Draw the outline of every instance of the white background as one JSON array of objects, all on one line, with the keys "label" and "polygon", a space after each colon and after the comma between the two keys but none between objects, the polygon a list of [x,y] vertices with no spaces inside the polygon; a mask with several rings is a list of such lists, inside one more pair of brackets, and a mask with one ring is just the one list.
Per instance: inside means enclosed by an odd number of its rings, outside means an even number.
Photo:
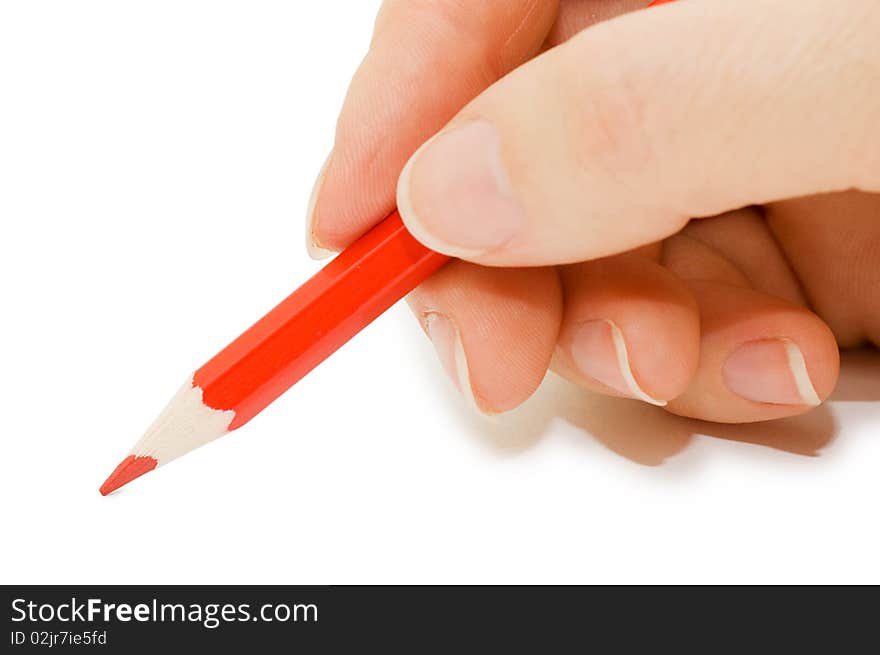
[{"label": "white background", "polygon": [[397,306],[248,426],[102,499],[96,489],[190,372],[318,268],[303,251],[303,215],[311,183],[332,142],[333,124],[351,74],[368,44],[377,2],[109,1],[0,3],[0,282],[2,293],[0,468],[0,583],[807,582],[880,582],[877,506],[880,488],[880,355],[864,353],[848,359],[835,400],[804,418],[754,426],[718,426],[675,418],[655,408],[584,395],[552,377],[523,409],[492,423],[471,415],[451,389],[427,341],[404,306]]}]

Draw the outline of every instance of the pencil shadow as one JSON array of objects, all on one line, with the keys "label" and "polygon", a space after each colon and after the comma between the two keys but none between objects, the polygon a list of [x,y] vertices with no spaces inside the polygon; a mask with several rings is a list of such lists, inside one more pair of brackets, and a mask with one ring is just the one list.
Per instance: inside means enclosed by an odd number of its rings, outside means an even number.
[{"label": "pencil shadow", "polygon": [[[832,412],[826,404],[806,414],[790,418],[751,424],[719,424],[675,416],[661,409],[631,400],[605,397],[583,390],[551,373],[535,396],[518,410],[492,419],[484,419],[463,408],[460,417],[487,446],[500,452],[517,452],[532,448],[559,421],[576,427],[622,457],[645,466],[657,466],[686,449],[696,436],[701,436],[751,444],[806,457],[816,457],[835,437],[838,427]],[[880,352],[874,349],[850,352],[843,355],[840,381],[831,401],[880,401]]]}]

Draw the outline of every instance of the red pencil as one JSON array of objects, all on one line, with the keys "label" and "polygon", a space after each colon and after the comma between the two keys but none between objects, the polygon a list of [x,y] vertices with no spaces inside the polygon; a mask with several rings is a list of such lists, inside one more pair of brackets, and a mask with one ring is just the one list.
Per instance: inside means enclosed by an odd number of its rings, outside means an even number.
[{"label": "red pencil", "polygon": [[449,260],[447,256],[430,251],[411,236],[396,211],[341,253],[320,271],[194,373],[127,456],[99,488],[105,496],[134,479],[244,424],[391,306]]},{"label": "red pencil", "polygon": [[[316,366],[449,260],[447,256],[433,252],[414,239],[405,228],[398,213],[394,212],[341,253],[325,267],[193,374],[126,457],[100,487],[101,494],[106,495],[142,475],[245,424]],[[674,0],[655,0],[647,6],[663,4]]]}]

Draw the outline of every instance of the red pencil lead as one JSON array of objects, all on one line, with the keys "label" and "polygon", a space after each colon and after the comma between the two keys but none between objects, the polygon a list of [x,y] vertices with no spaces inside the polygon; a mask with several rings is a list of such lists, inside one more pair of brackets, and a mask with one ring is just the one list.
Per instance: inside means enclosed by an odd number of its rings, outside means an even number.
[{"label": "red pencil lead", "polygon": [[152,457],[148,456],[139,456],[129,455],[119,464],[102,485],[99,490],[102,495],[105,496],[144,474],[156,468],[158,461]]}]

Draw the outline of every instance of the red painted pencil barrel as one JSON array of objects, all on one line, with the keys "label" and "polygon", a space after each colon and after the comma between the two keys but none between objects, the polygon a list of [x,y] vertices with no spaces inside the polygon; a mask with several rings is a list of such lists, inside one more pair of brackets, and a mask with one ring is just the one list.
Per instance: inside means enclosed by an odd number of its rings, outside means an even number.
[{"label": "red painted pencil barrel", "polygon": [[229,429],[234,429],[244,424],[391,306],[449,260],[447,256],[430,251],[413,238],[405,228],[399,215],[395,212],[341,253],[337,257],[197,371],[193,382],[203,390],[203,402],[211,408],[234,411],[236,415]]}]

